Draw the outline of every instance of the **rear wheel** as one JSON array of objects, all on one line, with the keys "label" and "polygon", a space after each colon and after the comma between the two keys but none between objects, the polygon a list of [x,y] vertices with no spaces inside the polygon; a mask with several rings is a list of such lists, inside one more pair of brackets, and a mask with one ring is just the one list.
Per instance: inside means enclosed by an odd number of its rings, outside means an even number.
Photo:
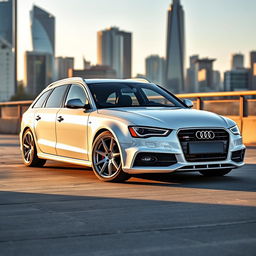
[{"label": "rear wheel", "polygon": [[114,137],[110,132],[107,131],[100,134],[95,140],[93,144],[92,156],[93,170],[95,174],[99,179],[104,181],[121,182],[126,180],[130,178],[130,175],[122,171],[122,166],[121,155],[119,147]]},{"label": "rear wheel", "polygon": [[47,160],[38,158],[37,153],[37,151],[33,135],[30,129],[27,129],[23,135],[22,140],[22,151],[23,161],[26,166],[33,167],[39,167],[43,166],[46,162],[46,161]]},{"label": "rear wheel", "polygon": [[212,177],[223,176],[229,173],[229,171],[230,173],[232,169],[223,169],[219,170],[203,170],[199,171],[203,176]]}]

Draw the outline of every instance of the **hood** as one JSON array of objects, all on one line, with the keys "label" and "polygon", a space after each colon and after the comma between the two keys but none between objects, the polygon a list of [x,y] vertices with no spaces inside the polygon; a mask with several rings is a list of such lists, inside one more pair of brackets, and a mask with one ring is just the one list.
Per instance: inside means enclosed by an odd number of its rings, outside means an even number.
[{"label": "hood", "polygon": [[140,125],[158,127],[176,129],[184,128],[203,127],[223,127],[228,128],[229,125],[227,119],[223,117],[214,113],[200,110],[188,109],[172,108],[158,107],[154,108],[140,107],[134,108],[120,108],[102,109],[98,110],[98,113],[112,117],[128,121],[132,125]]}]

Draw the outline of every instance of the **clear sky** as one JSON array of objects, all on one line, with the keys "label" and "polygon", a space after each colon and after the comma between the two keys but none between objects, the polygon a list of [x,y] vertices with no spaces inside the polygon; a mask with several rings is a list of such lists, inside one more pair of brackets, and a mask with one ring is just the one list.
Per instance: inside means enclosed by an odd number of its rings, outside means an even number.
[{"label": "clear sky", "polygon": [[[24,72],[24,50],[32,50],[31,40],[29,12],[34,4],[44,9],[53,14],[56,18],[56,56],[74,56],[77,69],[82,67],[82,55],[96,65],[97,57],[97,31],[104,29],[111,26],[118,26],[119,28],[133,33],[133,75],[145,72],[145,58],[151,54],[158,54],[165,57],[166,34],[167,24],[167,10],[172,0],[18,0],[18,22],[19,72],[18,77],[22,80]],[[201,57],[209,57],[218,59],[213,66],[217,70],[224,71],[230,68],[231,53],[240,52],[245,54],[245,63],[247,67],[249,63],[249,51],[256,50],[256,0],[180,0],[185,12],[186,50],[186,59],[187,65],[189,56],[193,54],[200,54]]]}]

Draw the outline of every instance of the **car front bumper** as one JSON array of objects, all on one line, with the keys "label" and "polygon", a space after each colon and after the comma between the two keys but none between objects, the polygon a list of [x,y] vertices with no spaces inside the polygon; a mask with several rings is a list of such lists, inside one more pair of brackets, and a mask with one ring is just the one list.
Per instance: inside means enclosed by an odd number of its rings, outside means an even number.
[{"label": "car front bumper", "polygon": [[[236,151],[245,150],[245,147],[242,142],[242,137],[239,135],[233,135],[229,130],[225,129],[229,134],[229,143],[227,157],[225,160],[213,161],[188,162],[185,157],[177,134],[178,131],[174,131],[167,137],[155,137],[144,139],[138,139],[133,138],[129,141],[121,142],[120,143],[122,153],[123,167],[123,171],[131,174],[150,173],[165,173],[178,172],[191,171],[210,170],[208,171],[219,169],[232,169],[240,167],[244,165],[244,161],[236,162],[231,159],[232,153]],[[178,162],[168,166],[134,166],[134,162],[136,157],[138,153],[157,153],[174,154]]]}]

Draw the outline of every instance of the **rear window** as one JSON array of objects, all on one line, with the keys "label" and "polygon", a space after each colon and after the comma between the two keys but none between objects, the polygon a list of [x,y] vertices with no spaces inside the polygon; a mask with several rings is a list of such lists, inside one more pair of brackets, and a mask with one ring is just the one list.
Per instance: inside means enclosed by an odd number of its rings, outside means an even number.
[{"label": "rear window", "polygon": [[33,104],[33,108],[42,108],[44,103],[48,96],[52,91],[53,90],[49,90],[47,91],[41,95],[34,105]]},{"label": "rear window", "polygon": [[66,90],[68,86],[69,85],[65,85],[57,87],[56,87],[51,94],[48,99],[45,106],[47,108],[60,108],[62,105],[63,100]]}]

